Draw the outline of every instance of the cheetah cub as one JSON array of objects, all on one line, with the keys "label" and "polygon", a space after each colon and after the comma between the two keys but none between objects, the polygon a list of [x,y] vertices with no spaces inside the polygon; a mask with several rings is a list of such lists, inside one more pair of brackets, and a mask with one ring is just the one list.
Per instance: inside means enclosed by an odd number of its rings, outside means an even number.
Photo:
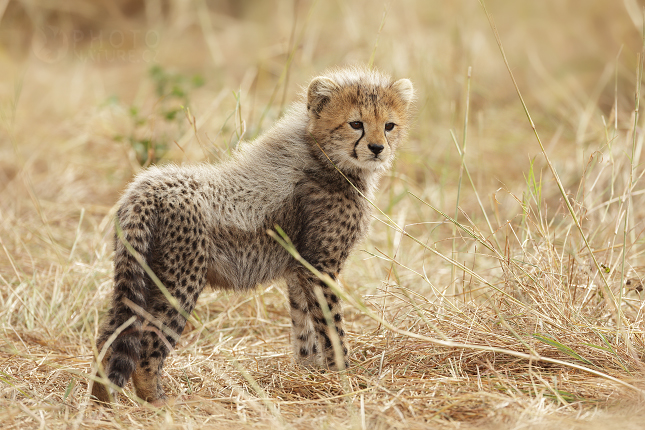
[{"label": "cheetah cub", "polygon": [[[132,375],[137,396],[151,403],[162,404],[165,398],[160,379],[164,360],[182,332],[188,316],[205,286],[243,291],[280,279],[286,279],[290,303],[295,356],[297,363],[340,369],[347,367],[347,353],[339,297],[266,233],[280,225],[302,257],[320,272],[336,278],[354,245],[367,234],[371,207],[363,196],[372,197],[380,177],[391,165],[395,150],[405,137],[410,120],[410,106],[415,94],[409,79],[393,81],[383,73],[359,67],[334,69],[312,80],[300,102],[296,102],[275,126],[253,142],[243,144],[231,160],[218,165],[152,167],[137,176],[120,199],[116,225],[114,290],[111,308],[102,324],[97,342],[99,352],[108,344],[102,365],[110,381],[122,388]],[[109,402],[108,387],[95,382],[92,392],[98,401]],[[335,326],[328,325],[316,293],[317,288],[321,289]],[[332,339],[339,339],[345,362],[337,363]],[[144,261],[167,291],[163,293],[139,261]],[[169,302],[166,293],[173,295],[183,312]]]}]

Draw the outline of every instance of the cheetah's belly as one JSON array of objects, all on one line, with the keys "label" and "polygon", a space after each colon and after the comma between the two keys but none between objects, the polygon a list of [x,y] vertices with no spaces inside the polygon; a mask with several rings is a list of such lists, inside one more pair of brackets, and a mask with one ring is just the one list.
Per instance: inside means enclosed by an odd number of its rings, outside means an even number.
[{"label": "cheetah's belly", "polygon": [[239,290],[249,290],[260,284],[265,284],[283,276],[291,257],[286,251],[266,233],[266,229],[259,229],[253,232],[232,228],[227,228],[214,232],[210,263],[207,274],[207,278],[212,287]]}]

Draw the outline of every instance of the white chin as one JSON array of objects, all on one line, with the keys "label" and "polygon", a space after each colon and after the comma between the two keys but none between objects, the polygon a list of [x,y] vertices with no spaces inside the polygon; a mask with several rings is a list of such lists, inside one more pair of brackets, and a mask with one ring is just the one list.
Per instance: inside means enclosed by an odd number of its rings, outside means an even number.
[{"label": "white chin", "polygon": [[389,163],[385,159],[381,158],[369,158],[365,160],[357,160],[357,164],[363,169],[370,170],[379,170],[386,169]]},{"label": "white chin", "polygon": [[376,172],[386,170],[389,168],[391,161],[383,158],[378,158],[370,157],[372,158],[358,159],[348,156],[337,157],[337,161],[334,162],[338,168],[345,170],[346,169],[352,170],[359,169],[368,172]]}]

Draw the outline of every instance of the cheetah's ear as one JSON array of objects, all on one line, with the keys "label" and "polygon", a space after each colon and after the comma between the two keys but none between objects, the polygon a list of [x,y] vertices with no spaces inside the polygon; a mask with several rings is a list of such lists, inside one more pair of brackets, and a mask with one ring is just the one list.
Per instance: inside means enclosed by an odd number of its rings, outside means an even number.
[{"label": "cheetah's ear", "polygon": [[329,78],[325,77],[316,77],[310,82],[307,92],[307,106],[308,112],[316,117],[319,117],[322,110],[327,102],[328,103],[333,93],[339,86],[338,84]]},{"label": "cheetah's ear", "polygon": [[392,88],[398,93],[404,103],[408,106],[410,105],[414,98],[414,91],[412,83],[409,79],[400,79],[392,84]]}]

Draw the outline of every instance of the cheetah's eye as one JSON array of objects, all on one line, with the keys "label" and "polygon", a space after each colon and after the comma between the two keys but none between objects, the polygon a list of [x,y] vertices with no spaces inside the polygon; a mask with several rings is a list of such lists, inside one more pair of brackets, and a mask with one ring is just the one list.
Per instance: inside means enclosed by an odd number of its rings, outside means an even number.
[{"label": "cheetah's eye", "polygon": [[363,128],[363,123],[360,121],[354,121],[349,123],[349,125],[354,129],[358,130]]},{"label": "cheetah's eye", "polygon": [[394,128],[395,124],[393,123],[386,123],[385,125],[385,129],[386,131],[390,131]]}]

